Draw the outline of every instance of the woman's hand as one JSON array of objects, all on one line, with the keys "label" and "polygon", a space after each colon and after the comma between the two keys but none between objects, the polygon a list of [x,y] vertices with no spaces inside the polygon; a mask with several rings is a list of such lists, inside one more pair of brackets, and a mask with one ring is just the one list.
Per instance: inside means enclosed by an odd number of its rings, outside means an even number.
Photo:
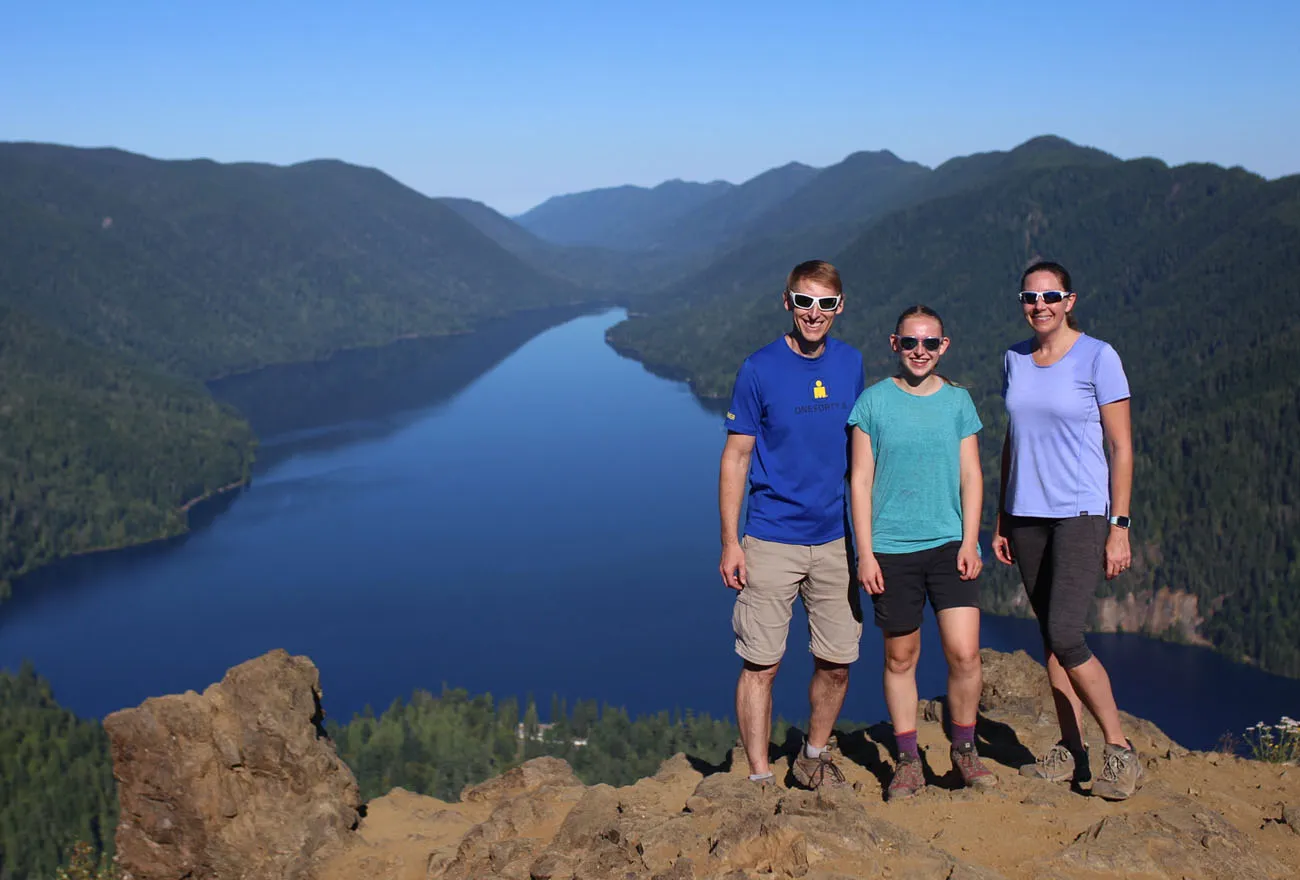
[{"label": "woman's hand", "polygon": [[885,587],[883,575],[879,564],[872,553],[862,554],[858,564],[858,577],[863,589],[868,593],[874,595],[883,594]]},{"label": "woman's hand", "polygon": [[1131,553],[1128,529],[1111,526],[1105,548],[1105,575],[1107,579],[1113,579],[1121,573],[1131,567]]},{"label": "woman's hand", "polygon": [[1003,533],[1002,515],[999,513],[991,543],[995,557],[1005,565],[1014,565],[1014,557],[1009,540]]}]

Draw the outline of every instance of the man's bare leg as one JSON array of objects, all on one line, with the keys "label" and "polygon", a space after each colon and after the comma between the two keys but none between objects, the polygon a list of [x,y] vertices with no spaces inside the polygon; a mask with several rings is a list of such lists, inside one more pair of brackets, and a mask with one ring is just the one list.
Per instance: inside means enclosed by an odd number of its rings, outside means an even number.
[{"label": "man's bare leg", "polygon": [[761,666],[745,661],[737,684],[736,699],[736,708],[741,737],[749,763],[751,776],[770,773],[769,754],[771,727],[772,689],[779,663],[768,666]]},{"label": "man's bare leg", "polygon": [[824,748],[828,742],[846,696],[849,677],[849,669],[847,664],[832,663],[815,657],[815,669],[809,686],[810,720],[807,740],[810,747],[816,749]]}]

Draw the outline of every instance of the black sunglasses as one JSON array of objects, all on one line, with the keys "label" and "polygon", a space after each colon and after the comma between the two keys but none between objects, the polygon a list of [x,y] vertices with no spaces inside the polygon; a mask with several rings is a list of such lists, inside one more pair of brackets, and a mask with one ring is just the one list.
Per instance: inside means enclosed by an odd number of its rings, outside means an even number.
[{"label": "black sunglasses", "polygon": [[1055,304],[1059,303],[1066,297],[1073,293],[1056,290],[1040,292],[1032,291],[1023,291],[1018,294],[1019,299],[1023,305],[1032,305],[1036,304],[1040,296],[1045,304]]},{"label": "black sunglasses", "polygon": [[910,351],[916,348],[919,344],[923,344],[925,349],[932,352],[938,350],[942,344],[942,338],[938,337],[930,337],[920,338],[913,336],[897,336],[896,339],[900,348],[905,351]]}]

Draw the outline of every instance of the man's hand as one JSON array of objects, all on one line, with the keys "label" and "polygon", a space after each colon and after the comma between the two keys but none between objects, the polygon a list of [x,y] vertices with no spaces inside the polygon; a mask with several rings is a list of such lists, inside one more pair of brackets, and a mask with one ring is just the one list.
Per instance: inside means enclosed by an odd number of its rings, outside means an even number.
[{"label": "man's hand", "polygon": [[969,543],[963,542],[958,552],[957,563],[960,579],[968,581],[976,578],[982,569],[982,561],[977,543]]},{"label": "man's hand", "polygon": [[747,571],[744,551],[738,542],[730,542],[723,545],[719,570],[726,586],[737,591],[744,589],[747,585]]},{"label": "man's hand", "polygon": [[1105,575],[1107,579],[1112,579],[1130,567],[1131,563],[1131,553],[1128,529],[1111,526],[1105,548]]},{"label": "man's hand", "polygon": [[858,563],[858,577],[863,589],[868,593],[874,595],[882,594],[885,589],[883,574],[874,554],[866,553],[861,556]]}]

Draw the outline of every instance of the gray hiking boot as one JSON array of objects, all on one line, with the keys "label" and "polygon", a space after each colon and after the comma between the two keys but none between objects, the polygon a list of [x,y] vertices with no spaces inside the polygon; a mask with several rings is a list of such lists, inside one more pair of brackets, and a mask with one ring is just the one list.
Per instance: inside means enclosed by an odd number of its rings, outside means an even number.
[{"label": "gray hiking boot", "polygon": [[1101,775],[1093,785],[1091,791],[1093,795],[1114,801],[1127,799],[1140,787],[1144,773],[1140,757],[1130,740],[1128,749],[1107,743],[1104,750],[1104,764]]},{"label": "gray hiking boot", "polygon": [[912,797],[926,786],[920,757],[903,752],[899,757],[894,774],[887,791],[887,800],[892,801]]},{"label": "gray hiking boot", "polygon": [[847,787],[848,783],[843,773],[835,762],[839,755],[833,738],[823,750],[818,758],[807,758],[802,744],[797,756],[792,763],[792,774],[796,782],[805,789],[816,790],[823,788],[832,788]]},{"label": "gray hiking boot", "polygon": [[1032,764],[1022,765],[1019,772],[1024,776],[1054,782],[1070,781],[1079,784],[1092,780],[1087,748],[1076,754],[1063,742],[1058,742]]}]

